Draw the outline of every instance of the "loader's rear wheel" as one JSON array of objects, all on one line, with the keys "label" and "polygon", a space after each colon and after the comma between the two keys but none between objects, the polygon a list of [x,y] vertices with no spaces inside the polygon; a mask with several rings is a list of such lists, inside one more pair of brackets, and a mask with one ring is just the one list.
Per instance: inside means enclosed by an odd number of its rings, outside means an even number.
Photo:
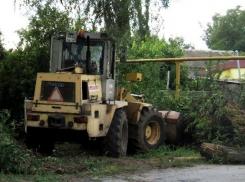
[{"label": "loader's rear wheel", "polygon": [[47,135],[42,137],[42,139],[40,139],[40,141],[39,152],[45,155],[49,156],[53,154],[53,151],[55,147],[55,142],[52,137],[51,135],[47,134]]},{"label": "loader's rear wheel", "polygon": [[32,136],[27,136],[26,143],[27,148],[32,150],[36,152],[39,152],[45,155],[47,155],[49,156],[53,154],[54,146],[55,142],[52,140],[51,140],[47,137],[42,138],[37,136],[38,135],[30,135]]},{"label": "loader's rear wheel", "polygon": [[39,145],[40,141],[39,143],[39,138],[36,137],[31,135],[27,135],[25,142],[26,144],[27,149],[30,149],[36,152],[38,149]]},{"label": "loader's rear wheel", "polygon": [[129,146],[131,151],[134,152],[144,152],[142,153],[148,152],[148,149],[155,149],[157,148],[165,142],[166,136],[165,124],[164,119],[160,113],[152,109],[153,108],[144,107],[141,112],[140,121],[139,119],[137,130],[139,131],[134,131],[138,134],[137,135],[135,139],[129,139]]},{"label": "loader's rear wheel", "polygon": [[126,156],[127,151],[128,137],[128,125],[126,113],[123,109],[117,109],[114,114],[113,119],[110,126],[109,130],[106,137],[105,138],[102,143],[101,150],[102,154],[104,155],[108,155],[114,157],[121,157]]}]

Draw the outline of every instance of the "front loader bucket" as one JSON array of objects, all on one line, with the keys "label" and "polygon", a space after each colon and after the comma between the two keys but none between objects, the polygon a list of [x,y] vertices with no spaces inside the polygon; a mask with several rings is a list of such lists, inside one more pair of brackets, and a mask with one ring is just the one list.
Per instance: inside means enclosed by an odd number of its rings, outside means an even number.
[{"label": "front loader bucket", "polygon": [[160,111],[158,112],[162,113],[163,118],[165,118],[166,126],[166,133],[167,139],[166,141],[172,144],[176,144],[180,142],[182,138],[184,130],[184,126],[182,122],[181,114],[179,112],[173,111]]}]

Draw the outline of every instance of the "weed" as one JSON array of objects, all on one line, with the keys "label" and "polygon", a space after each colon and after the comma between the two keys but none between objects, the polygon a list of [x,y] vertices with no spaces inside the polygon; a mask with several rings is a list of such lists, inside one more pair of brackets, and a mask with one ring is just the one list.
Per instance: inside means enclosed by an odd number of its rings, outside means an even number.
[{"label": "weed", "polygon": [[175,149],[170,147],[172,146],[169,145],[164,145],[156,149],[150,149],[149,152],[144,154],[140,153],[137,154],[133,157],[138,158],[146,158],[144,159],[151,158],[156,158],[173,157],[198,157],[200,156],[199,152],[194,151],[189,149],[186,147],[178,147]]},{"label": "weed", "polygon": [[14,132],[14,128],[10,127],[7,123],[8,118],[10,117],[10,113],[6,110],[2,110],[1,112],[0,110],[0,172],[9,173],[13,173],[11,172],[18,173],[26,173],[29,165],[32,158],[28,152],[24,150],[15,142],[14,138],[15,134]]},{"label": "weed", "polygon": [[61,177],[56,174],[49,173],[45,175],[43,174],[27,175],[23,174],[15,175],[11,174],[5,175],[7,174],[1,174],[0,172],[0,181],[9,181],[13,182],[26,181],[45,182],[43,181],[48,182],[57,182],[61,181]]},{"label": "weed", "polygon": [[97,172],[100,167],[101,169],[101,162],[99,160],[95,159],[94,159],[91,157],[87,158],[84,158],[80,159],[79,163],[82,165],[82,169],[85,171],[93,172]]},{"label": "weed", "polygon": [[213,154],[209,160],[208,161],[209,164],[223,164],[223,155],[219,154],[220,155],[216,154]]},{"label": "weed", "polygon": [[178,168],[187,167],[193,167],[195,166],[191,163],[187,161],[180,161],[182,162],[177,162],[171,163],[170,167],[180,167]]},{"label": "weed", "polygon": [[109,165],[107,166],[103,166],[103,169],[100,171],[100,175],[105,176],[112,175],[110,176],[115,175],[116,175],[126,171],[131,171],[129,172],[137,171],[138,169],[133,167],[125,166],[113,165]]}]

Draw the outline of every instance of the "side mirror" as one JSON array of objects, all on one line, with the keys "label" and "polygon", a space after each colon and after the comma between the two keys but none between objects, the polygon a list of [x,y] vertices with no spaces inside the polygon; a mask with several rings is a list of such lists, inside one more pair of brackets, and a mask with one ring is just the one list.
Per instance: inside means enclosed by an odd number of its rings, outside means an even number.
[{"label": "side mirror", "polygon": [[122,47],[121,50],[120,58],[120,62],[125,63],[127,59],[127,48],[126,47]]}]

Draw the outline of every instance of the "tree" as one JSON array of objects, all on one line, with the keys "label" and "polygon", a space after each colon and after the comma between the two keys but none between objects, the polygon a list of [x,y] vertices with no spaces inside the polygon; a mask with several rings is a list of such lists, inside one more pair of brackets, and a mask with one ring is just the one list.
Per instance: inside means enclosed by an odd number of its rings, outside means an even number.
[{"label": "tree", "polygon": [[[100,32],[105,31],[113,38],[120,42],[124,47],[128,44],[130,37],[130,32],[133,30],[137,30],[139,33],[142,40],[146,35],[150,36],[150,29],[148,23],[150,19],[150,14],[149,10],[150,6],[150,3],[155,4],[156,7],[162,7],[167,8],[169,4],[169,0],[151,0],[115,0],[111,1],[101,0],[59,0],[61,1],[53,0],[27,1],[25,0],[15,0],[15,2],[20,2],[21,5],[25,5],[32,8],[37,7],[46,2],[49,2],[50,5],[57,6],[57,3],[63,5],[67,10],[75,12],[75,10],[83,16],[86,16],[91,22],[94,30],[99,27],[101,28]],[[160,1],[161,5],[158,5]]]},{"label": "tree", "polygon": [[208,23],[207,26],[208,26],[206,30],[204,30],[205,34],[204,33],[203,39],[206,43],[207,45],[210,49],[221,50],[234,50],[245,51],[245,28],[244,30],[245,24],[245,10],[241,10],[239,5],[235,9],[231,9],[227,11],[226,15],[222,16],[219,14],[215,14],[212,19],[213,19],[213,23]]},{"label": "tree", "polygon": [[[83,22],[81,20],[75,21],[71,18],[67,12],[58,11],[56,7],[50,7],[48,3],[45,5],[40,5],[36,13],[29,18],[30,22],[27,29],[22,29],[18,31],[21,41],[17,50],[8,53],[5,57],[4,61],[0,61],[0,109],[7,109],[11,110],[11,117],[18,120],[23,117],[23,102],[25,97],[33,97],[36,77],[36,72],[48,72],[49,70],[50,46],[51,36],[56,35],[60,31],[64,31],[69,30],[74,31],[76,28],[76,26],[83,26]],[[1,43],[0,41],[0,54],[1,52]]]},{"label": "tree", "polygon": [[6,55],[6,50],[5,52],[4,46],[2,40],[2,36],[1,38],[2,34],[0,30],[0,62],[3,60]]},{"label": "tree", "polygon": [[81,19],[75,20],[69,17],[69,12],[65,11],[59,11],[57,8],[50,6],[50,2],[44,5],[38,5],[37,9],[36,14],[29,18],[30,22],[27,29],[22,29],[17,32],[21,40],[19,44],[25,46],[25,51],[30,52],[36,52],[31,56],[36,56],[28,58],[33,60],[35,62],[34,66],[35,72],[49,71],[49,61],[50,51],[51,37],[55,35],[59,32],[66,31],[77,31],[80,29],[77,27],[84,28],[85,26],[84,22]]},{"label": "tree", "polygon": [[[50,6],[50,3],[46,3],[45,5],[40,5],[36,6],[37,10],[34,15],[30,16],[29,19],[30,22],[27,29],[23,29],[16,31],[19,35],[21,40],[20,45],[24,44],[23,43],[27,46],[32,46],[37,45],[40,47],[45,47],[50,46],[50,44],[51,36],[56,35],[57,35],[58,32],[67,31],[71,30],[74,31],[74,25],[76,25],[76,22],[70,17],[69,16],[69,12],[67,11],[60,11],[58,8]],[[85,26],[83,25],[85,24],[81,25],[79,26]]]},{"label": "tree", "polygon": [[[131,89],[132,93],[139,94],[144,93],[146,96],[146,102],[152,103],[156,106],[163,108],[160,102],[158,102],[162,96],[162,92],[161,94],[160,91],[166,89],[167,77],[167,71],[171,69],[170,84],[170,89],[175,89],[176,82],[175,81],[175,63],[161,63],[152,62],[148,63],[124,63],[118,65],[119,71],[119,85],[122,86],[127,87],[128,83],[124,80],[126,73],[143,73],[143,81],[133,85]],[[160,39],[156,36],[153,35],[149,36],[145,36],[145,40],[139,41],[137,33],[134,35],[132,44],[128,45],[128,59],[151,59],[173,57],[179,57],[183,56],[183,47],[186,47],[188,45],[185,45],[182,38],[169,39],[169,42],[164,39]],[[185,66],[181,66],[181,83],[185,83],[188,78],[188,71]]]}]

